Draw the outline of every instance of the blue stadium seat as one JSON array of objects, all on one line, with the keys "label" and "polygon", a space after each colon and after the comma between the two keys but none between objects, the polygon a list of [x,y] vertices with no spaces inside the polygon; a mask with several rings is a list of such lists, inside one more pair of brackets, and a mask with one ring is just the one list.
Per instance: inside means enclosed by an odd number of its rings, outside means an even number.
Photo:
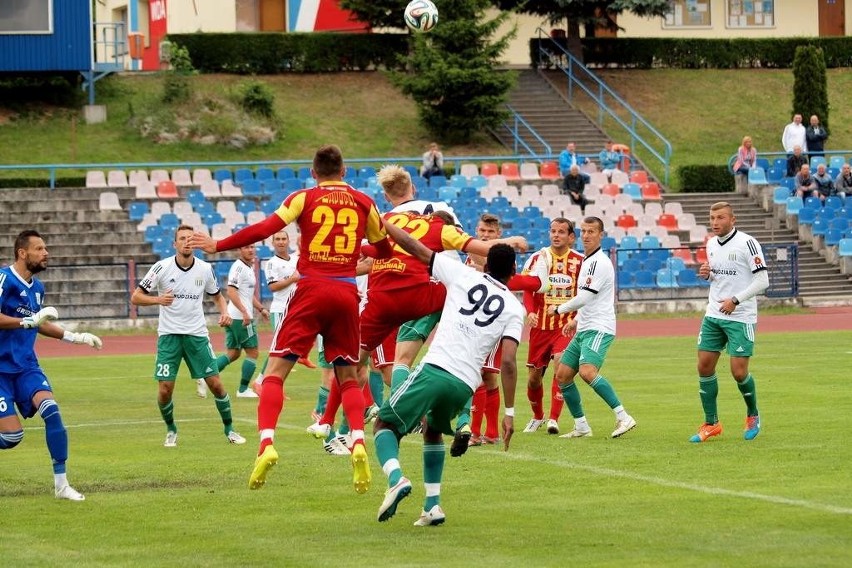
[{"label": "blue stadium seat", "polygon": [[807,208],[820,209],[822,206],[821,200],[817,197],[806,197],[804,200],[804,207]]},{"label": "blue stadium seat", "polygon": [[145,228],[144,240],[149,243],[153,243],[155,240],[160,239],[165,237],[167,233],[163,229],[160,225],[150,225]]},{"label": "blue stadium seat", "polygon": [[[798,211],[798,223],[801,225],[808,225],[813,224],[817,217],[817,210],[810,208],[803,208]],[[792,198],[800,201],[802,201],[797,198]],[[790,212],[788,208],[788,213]]]},{"label": "blue stadium seat", "polygon": [[786,173],[786,169],[771,167],[766,170],[766,178],[769,183],[777,183],[781,181],[785,177]]},{"label": "blue stadium seat", "polygon": [[266,260],[270,258],[275,254],[272,248],[265,244],[261,244],[256,247],[256,252],[257,258]]},{"label": "blue stadium seat", "polygon": [[645,270],[640,270],[634,273],[635,279],[635,286],[638,288],[654,288],[656,285],[656,281],[655,274],[649,271]]},{"label": "blue stadium seat", "polygon": [[275,172],[270,168],[266,167],[262,167],[257,169],[255,176],[256,179],[261,181],[266,180],[272,180],[276,179]]},{"label": "blue stadium seat", "polygon": [[176,230],[180,223],[180,219],[176,214],[172,213],[164,213],[160,218],[158,224],[165,230],[172,231]]},{"label": "blue stadium seat", "polygon": [[840,155],[834,155],[829,158],[829,166],[833,168],[842,168],[846,160],[844,156]]},{"label": "blue stadium seat", "polygon": [[812,225],[812,234],[815,236],[825,236],[828,229],[828,222],[823,219],[815,219]]},{"label": "blue stadium seat", "polygon": [[415,176],[420,177],[419,170],[416,166],[408,165],[404,165],[406,166],[402,166],[405,171],[407,171],[412,178],[412,181]]},{"label": "blue stadium seat", "polygon": [[642,239],[641,244],[640,242],[640,247],[644,249],[659,248],[662,246],[657,236],[651,235],[645,235]]},{"label": "blue stadium seat", "polygon": [[659,270],[665,267],[664,262],[657,258],[651,257],[647,257],[642,260],[642,269],[647,270],[651,272],[656,274],[658,270]]},{"label": "blue stadium seat", "polygon": [[285,178],[282,180],[280,180],[282,189],[286,191],[288,195],[293,192],[303,188],[303,183],[301,179],[297,178]]},{"label": "blue stadium seat", "polygon": [[193,206],[193,210],[199,203],[206,202],[206,198],[202,192],[198,190],[191,190],[187,192],[186,200]]},{"label": "blue stadium seat", "polygon": [[311,167],[303,166],[298,169],[297,174],[297,178],[304,181],[306,179],[312,177],[311,171]]},{"label": "blue stadium seat", "polygon": [[614,248],[618,247],[616,240],[612,237],[602,237],[601,246],[602,250],[609,251]]},{"label": "blue stadium seat", "polygon": [[429,183],[430,187],[437,188],[447,185],[447,181],[446,177],[442,176],[431,176],[429,179]]},{"label": "blue stadium seat", "polygon": [[697,287],[701,285],[700,279],[695,271],[687,268],[678,272],[676,277],[679,287]]},{"label": "blue stadium seat", "polygon": [[779,182],[783,185],[786,186],[791,193],[791,195],[794,195],[795,187],[795,178],[789,177],[790,178],[786,177]]},{"label": "blue stadium seat", "polygon": [[416,174],[411,176],[412,183],[417,190],[421,191],[429,186],[428,180],[418,174]]},{"label": "blue stadium seat", "polygon": [[245,215],[249,213],[257,210],[256,204],[253,200],[243,199],[238,201],[236,205],[236,210],[241,213]]},{"label": "blue stadium seat", "polygon": [[756,161],[756,166],[760,167],[761,168],[765,171],[770,167],[770,163],[769,159],[765,158],[757,158]]},{"label": "blue stadium seat", "polygon": [[623,193],[631,197],[635,201],[642,201],[641,186],[636,183],[625,183],[622,188],[622,193]]},{"label": "blue stadium seat", "polygon": [[244,179],[240,182],[243,195],[252,196],[259,196],[263,194],[260,181],[252,178]]},{"label": "blue stadium seat", "polygon": [[277,179],[280,180],[291,179],[296,177],[295,171],[290,167],[282,167],[277,169]]},{"label": "blue stadium seat", "polygon": [[487,177],[480,175],[471,176],[468,180],[469,185],[474,187],[479,188],[487,187]]},{"label": "blue stadium seat", "polygon": [[617,273],[617,286],[622,289],[626,289],[635,288],[634,273],[629,271],[623,270],[619,270]]},{"label": "blue stadium seat", "polygon": [[803,207],[803,203],[801,198],[795,196],[791,196],[787,198],[786,207],[786,211],[788,215],[798,215]]},{"label": "blue stadium seat", "polygon": [[251,169],[245,168],[240,168],[235,171],[234,176],[234,182],[239,185],[248,180],[254,180],[254,174]]},{"label": "blue stadium seat", "polygon": [[666,259],[666,268],[670,269],[675,275],[679,274],[681,271],[686,269],[685,261],[681,258],[676,256],[672,256]]},{"label": "blue stadium seat", "polygon": [[850,227],[850,223],[848,218],[844,216],[840,217],[836,217],[827,222],[829,223],[828,228],[831,230],[838,230],[842,232],[846,232]]},{"label": "blue stadium seat", "polygon": [[775,169],[780,169],[786,172],[787,162],[786,158],[775,158],[773,162],[773,167],[777,168]]},{"label": "blue stadium seat", "polygon": [[459,191],[459,196],[467,199],[471,199],[479,197],[479,192],[477,188],[470,186],[462,186]]},{"label": "blue stadium seat", "polygon": [[838,244],[838,251],[841,256],[852,256],[852,238],[842,238]]},{"label": "blue stadium seat", "polygon": [[765,174],[765,170],[761,167],[753,167],[748,170],[748,184],[768,184],[767,179]]},{"label": "blue stadium seat", "polygon": [[212,227],[213,225],[218,224],[223,222],[223,218],[221,214],[216,211],[212,211],[212,212],[202,215],[204,222],[208,227]]},{"label": "blue stadium seat", "polygon": [[637,238],[633,236],[629,235],[625,235],[621,240],[619,244],[619,249],[639,249],[639,243]]},{"label": "blue stadium seat", "polygon": [[522,216],[529,218],[534,217],[541,217],[542,215],[541,211],[538,207],[534,206],[528,206],[523,208],[522,213],[521,211]]},{"label": "blue stadium seat", "polygon": [[[623,261],[619,263],[619,269],[626,272],[635,273],[642,269],[642,265],[639,259],[630,257],[624,256]],[[618,259],[622,260],[621,258]]]},{"label": "blue stadium seat", "polygon": [[281,190],[282,185],[280,181],[274,178],[268,179],[260,180],[261,191],[262,195],[271,195],[277,191]]},{"label": "blue stadium seat", "polygon": [[129,219],[132,221],[140,221],[143,219],[145,214],[149,212],[149,207],[147,202],[141,201],[134,201],[129,204]]},{"label": "blue stadium seat", "polygon": [[490,206],[489,211],[491,211],[499,214],[499,210],[511,207],[511,205],[506,197],[502,196],[497,196],[492,198],[490,202]]},{"label": "blue stadium seat", "polygon": [[469,185],[467,177],[459,174],[456,174],[451,176],[449,181],[449,185],[456,187],[460,189],[465,187]]},{"label": "blue stadium seat", "polygon": [[221,184],[221,182],[228,180],[232,180],[232,172],[228,169],[217,169],[213,174],[213,179]]},{"label": "blue stadium seat", "polygon": [[836,179],[840,172],[840,169],[835,167],[829,167],[825,170],[831,178],[832,180]]},{"label": "blue stadium seat", "polygon": [[814,172],[819,164],[828,164],[824,156],[812,156],[810,159],[810,168]]},{"label": "blue stadium seat", "polygon": [[824,205],[825,208],[840,209],[844,207],[844,201],[839,196],[833,195],[826,198]]},{"label": "blue stadium seat", "polygon": [[358,171],[358,177],[366,179],[372,177],[376,175],[376,171],[375,167],[371,166],[363,166]]},{"label": "blue stadium seat", "polygon": [[789,189],[783,186],[779,186],[774,189],[773,196],[773,203],[779,205],[786,204],[789,193]]},{"label": "blue stadium seat", "polygon": [[674,288],[678,287],[678,284],[675,273],[671,270],[667,268],[663,268],[656,271],[657,286],[661,288]]},{"label": "blue stadium seat", "polygon": [[438,198],[439,200],[448,202],[458,197],[458,188],[453,186],[444,185],[438,188]]},{"label": "blue stadium seat", "polygon": [[417,188],[417,193],[416,197],[423,200],[428,201],[438,201],[438,192],[436,188],[432,188],[428,186],[428,185],[422,188]]},{"label": "blue stadium seat", "polygon": [[836,229],[829,228],[825,235],[825,246],[837,246],[843,237],[844,231]]}]

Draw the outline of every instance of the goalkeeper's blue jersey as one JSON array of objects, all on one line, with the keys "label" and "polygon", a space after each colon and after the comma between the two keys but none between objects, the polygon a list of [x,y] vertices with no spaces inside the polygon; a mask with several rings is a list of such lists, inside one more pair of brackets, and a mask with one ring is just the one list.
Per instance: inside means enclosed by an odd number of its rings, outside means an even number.
[{"label": "goalkeeper's blue jersey", "polygon": [[[16,273],[11,265],[0,269],[0,313],[11,317],[22,318],[35,314],[41,309],[44,298],[44,285],[34,277],[29,283]],[[29,329],[20,327],[13,329],[0,329],[0,373],[16,374],[29,369],[38,368],[38,362],[34,349],[35,340],[38,333],[37,328]]]}]

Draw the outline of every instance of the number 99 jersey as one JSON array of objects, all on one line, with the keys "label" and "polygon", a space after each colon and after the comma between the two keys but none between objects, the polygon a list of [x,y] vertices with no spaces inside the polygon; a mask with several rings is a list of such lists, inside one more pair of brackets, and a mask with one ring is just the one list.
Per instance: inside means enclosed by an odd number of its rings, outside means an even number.
[{"label": "number 99 jersey", "polygon": [[423,362],[438,366],[462,380],[474,391],[481,383],[481,369],[487,357],[498,342],[507,337],[520,343],[524,322],[525,310],[513,293],[503,284],[487,274],[479,272],[441,254],[434,254],[430,268],[432,275],[447,286],[447,296],[438,329]]}]

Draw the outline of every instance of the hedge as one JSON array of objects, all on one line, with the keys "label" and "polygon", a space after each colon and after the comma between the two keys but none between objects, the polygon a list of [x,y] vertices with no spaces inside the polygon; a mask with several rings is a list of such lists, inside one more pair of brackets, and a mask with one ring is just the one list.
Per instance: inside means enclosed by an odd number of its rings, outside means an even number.
[{"label": "hedge", "polygon": [[206,73],[263,74],[274,74],[286,72],[331,72],[378,69],[400,69],[404,66],[403,58],[407,55],[409,36],[405,34],[282,33],[198,33],[194,34],[169,34],[169,40],[188,49],[193,66],[199,71]]},{"label": "hedge", "polygon": [[720,192],[735,191],[735,186],[734,177],[729,171],[727,165],[687,165],[685,166],[680,166],[677,171],[680,182],[681,191],[687,193],[710,192]]}]

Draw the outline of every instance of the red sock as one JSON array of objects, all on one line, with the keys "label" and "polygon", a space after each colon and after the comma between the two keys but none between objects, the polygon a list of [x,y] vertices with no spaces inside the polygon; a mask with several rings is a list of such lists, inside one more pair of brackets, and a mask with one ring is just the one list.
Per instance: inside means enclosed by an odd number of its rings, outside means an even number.
[{"label": "red sock", "polygon": [[484,385],[480,385],[474,393],[471,408],[471,427],[472,435],[480,436],[482,429],[482,422],[485,414],[486,404],[486,391]]},{"label": "red sock", "polygon": [[551,395],[550,418],[554,420],[558,421],[564,405],[563,397],[557,381],[554,375],[552,382]]},{"label": "red sock", "polygon": [[[279,416],[284,406],[284,401],[283,378],[276,376],[265,376],[263,383],[264,387],[261,392],[257,408],[257,421],[258,431],[267,430],[275,430]],[[258,455],[260,455],[266,447],[272,443],[272,438],[261,438]]]},{"label": "red sock", "polygon": [[340,387],[337,382],[336,378],[333,378],[331,383],[324,413],[319,422],[318,423],[332,425],[335,423],[335,418],[341,403],[341,396]]},{"label": "red sock", "polygon": [[495,388],[486,392],[486,399],[485,412],[487,424],[486,431],[486,437],[493,439],[499,438],[498,420],[500,405],[500,388]]},{"label": "red sock", "polygon": [[351,431],[364,431],[364,410],[365,412],[364,398],[361,389],[355,380],[346,380],[340,385],[340,394],[344,413],[348,422]]},{"label": "red sock", "polygon": [[369,381],[363,385],[362,390],[362,395],[364,399],[365,408],[372,406],[374,404],[374,400],[371,393]]},{"label": "red sock", "polygon": [[537,420],[542,420],[544,415],[543,412],[543,387],[540,385],[534,389],[528,386],[527,393],[528,399],[530,403],[534,418]]}]

